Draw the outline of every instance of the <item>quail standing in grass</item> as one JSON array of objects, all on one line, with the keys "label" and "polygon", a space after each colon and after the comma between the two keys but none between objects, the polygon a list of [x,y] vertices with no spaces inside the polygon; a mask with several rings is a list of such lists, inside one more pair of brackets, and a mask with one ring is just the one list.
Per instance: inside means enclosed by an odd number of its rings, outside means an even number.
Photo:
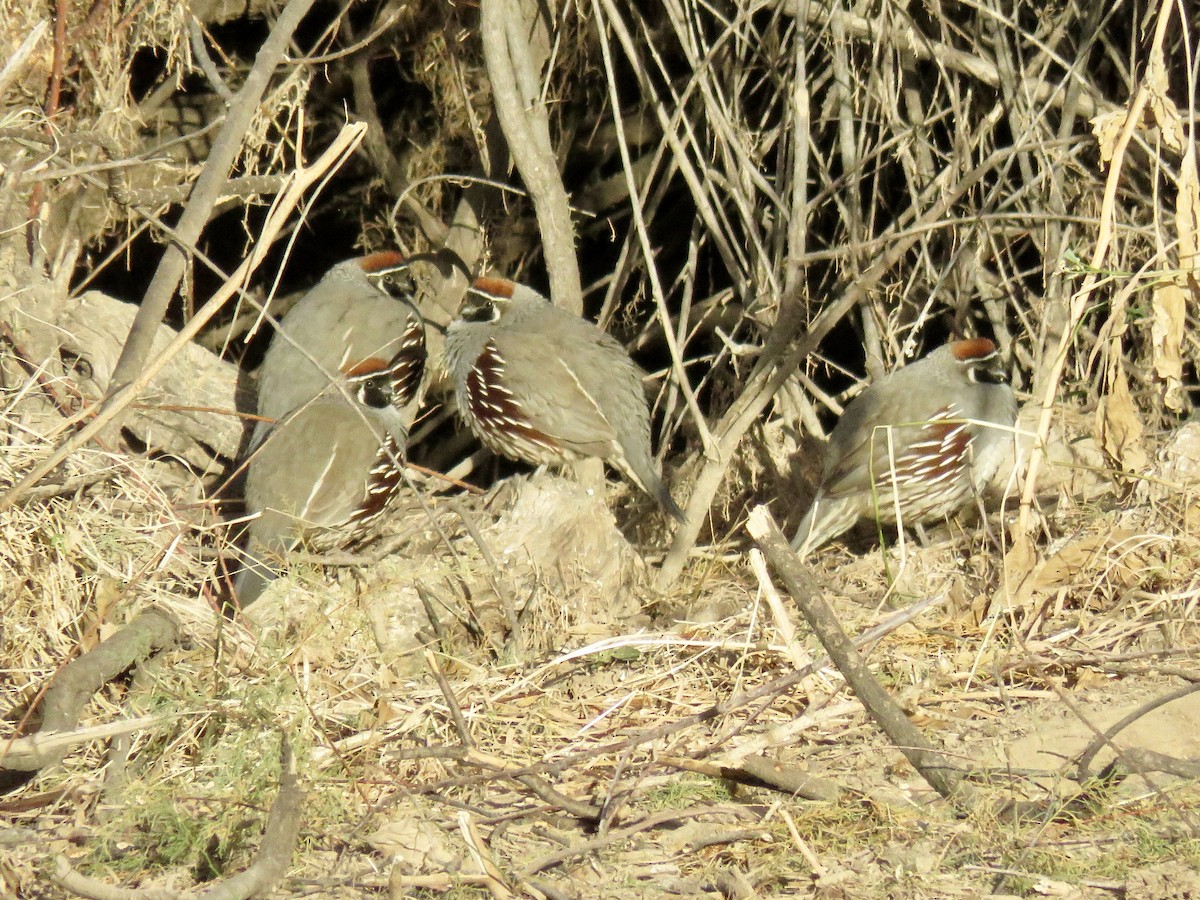
[{"label": "quail standing in grass", "polygon": [[651,453],[650,417],[643,386],[643,374],[619,343],[592,323],[559,308],[532,288],[499,278],[478,278],[471,284],[459,318],[448,326],[444,362],[454,385],[459,412],[480,441],[491,451],[534,465],[561,464],[591,456],[607,460],[660,504],[672,516],[682,521],[682,513],[662,481],[660,468]]},{"label": "quail standing in grass", "polygon": [[291,411],[266,431],[248,459],[245,487],[246,513],[252,517],[248,524],[244,566],[235,585],[242,607],[254,601],[276,576],[281,559],[303,541],[318,551],[351,545],[367,537],[399,486],[403,452],[409,424],[395,400],[396,386],[404,381],[406,364],[402,354],[388,362],[374,357],[349,367],[315,398]]},{"label": "quail standing in grass", "polygon": [[259,370],[257,412],[265,420],[256,427],[255,444],[273,423],[324,392],[348,363],[372,358],[386,360],[394,371],[393,401],[411,427],[421,398],[426,359],[424,322],[398,276],[408,267],[405,258],[396,251],[382,251],[338,263],[282,318]]},{"label": "quail standing in grass", "polygon": [[819,489],[792,542],[801,557],[848,530],[859,518],[870,517],[880,522],[918,525],[953,514],[965,506],[993,479],[1012,439],[1017,405],[992,340],[977,338],[950,342],[918,361],[900,368],[864,391],[849,404],[830,435]]}]

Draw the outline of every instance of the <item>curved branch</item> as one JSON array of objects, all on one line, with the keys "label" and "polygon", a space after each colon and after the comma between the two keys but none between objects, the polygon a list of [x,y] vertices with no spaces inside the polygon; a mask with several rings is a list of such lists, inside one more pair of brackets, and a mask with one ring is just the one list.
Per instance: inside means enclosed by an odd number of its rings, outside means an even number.
[{"label": "curved branch", "polygon": [[[10,758],[0,748],[0,773],[32,773],[61,760],[75,743],[72,739],[52,740],[55,735],[73,731],[85,706],[102,686],[136,664],[176,642],[178,633],[177,625],[161,611],[151,609],[142,613],[129,624],[85,654],[71,661],[54,675],[41,700],[41,725],[35,736],[42,739],[23,742],[23,752]],[[4,780],[8,782],[25,780],[9,775]]]},{"label": "curved branch", "polygon": [[269,811],[261,844],[255,860],[246,870],[222,880],[199,892],[180,892],[162,888],[127,889],[113,886],[75,871],[65,856],[56,856],[50,877],[56,884],[73,894],[93,900],[183,900],[187,898],[206,898],[210,900],[241,900],[265,893],[283,877],[291,863],[303,819],[303,803],[306,795],[300,786],[294,756],[285,739],[282,750],[282,769],[278,794]]}]

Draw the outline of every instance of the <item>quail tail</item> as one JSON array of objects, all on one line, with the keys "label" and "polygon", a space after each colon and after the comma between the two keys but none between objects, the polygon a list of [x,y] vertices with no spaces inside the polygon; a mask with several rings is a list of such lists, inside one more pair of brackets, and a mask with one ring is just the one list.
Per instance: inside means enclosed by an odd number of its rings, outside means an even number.
[{"label": "quail tail", "polygon": [[244,558],[244,567],[239,573],[235,581],[235,589],[238,606],[243,609],[253,603],[277,577],[277,573],[267,565],[247,554]]},{"label": "quail tail", "polygon": [[664,511],[675,520],[682,523],[685,519],[683,509],[675,502],[651,458],[647,455],[635,462],[625,458],[618,460],[610,458],[609,462],[618,462],[627,475],[647,493],[652,496]]},{"label": "quail tail", "polygon": [[802,520],[791,542],[791,547],[802,559],[814,548],[810,546],[814,528],[817,505],[815,501],[809,508]]},{"label": "quail tail", "polygon": [[791,543],[792,548],[802,560],[814,550],[845,532],[855,523],[859,516],[858,509],[844,498],[831,500],[818,493],[802,520]]},{"label": "quail tail", "polygon": [[649,485],[654,497],[664,511],[673,519],[682,524],[685,520],[685,515],[682,509],[671,496],[665,484],[659,478],[655,478],[654,484]]}]

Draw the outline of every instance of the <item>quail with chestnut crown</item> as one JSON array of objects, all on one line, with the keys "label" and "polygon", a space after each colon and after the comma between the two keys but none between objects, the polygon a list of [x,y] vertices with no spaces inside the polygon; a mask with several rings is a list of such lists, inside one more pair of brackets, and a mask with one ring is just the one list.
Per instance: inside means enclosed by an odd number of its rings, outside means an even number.
[{"label": "quail with chestnut crown", "polygon": [[332,267],[281,320],[259,370],[257,412],[265,420],[256,427],[255,444],[272,424],[324,392],[348,365],[371,358],[385,360],[394,373],[393,403],[402,414],[406,429],[412,424],[420,401],[426,365],[425,324],[399,276],[408,268],[406,258],[396,251],[382,251],[344,261]]},{"label": "quail with chestnut crown", "polygon": [[275,577],[281,559],[303,541],[317,551],[355,544],[368,537],[396,492],[401,479],[402,454],[409,424],[395,401],[395,392],[404,375],[404,360],[370,358],[349,367],[319,395],[286,415],[267,431],[248,459],[245,487],[246,512],[252,516],[247,529],[246,561],[235,586],[242,607],[254,601]]},{"label": "quail with chestnut crown", "polygon": [[991,339],[979,338],[951,341],[920,360],[900,368],[862,392],[847,407],[830,435],[819,488],[791,544],[802,557],[849,529],[860,518],[869,517],[884,523],[920,524],[949,516],[964,507],[993,479],[1013,438],[1017,404]]},{"label": "quail with chestnut crown", "polygon": [[459,317],[446,332],[445,364],[454,384],[458,410],[470,428],[489,450],[532,465],[561,464],[588,457],[603,458],[657,501],[666,512],[680,521],[684,517],[662,480],[660,467],[651,454],[650,416],[643,387],[643,373],[620,344],[594,324],[555,306],[532,288],[505,279],[484,277],[473,280]]}]

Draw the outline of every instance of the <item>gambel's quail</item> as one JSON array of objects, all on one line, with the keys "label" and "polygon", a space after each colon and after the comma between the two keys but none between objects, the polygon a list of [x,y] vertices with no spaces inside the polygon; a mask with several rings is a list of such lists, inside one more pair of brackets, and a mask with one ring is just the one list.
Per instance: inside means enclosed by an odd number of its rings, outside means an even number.
[{"label": "gambel's quail", "polygon": [[256,427],[255,444],[270,425],[323,392],[348,363],[371,358],[391,360],[397,374],[393,400],[410,427],[419,404],[426,359],[424,324],[407,293],[395,285],[394,276],[407,267],[403,255],[393,251],[383,251],[337,263],[281,320],[259,370],[257,411],[266,421]]},{"label": "gambel's quail", "polygon": [[849,529],[862,516],[882,522],[917,525],[955,513],[969,502],[993,478],[1005,454],[1005,442],[1012,443],[1017,405],[992,340],[977,338],[951,342],[867,388],[848,405],[829,438],[820,487],[791,544],[801,557]]},{"label": "gambel's quail", "polygon": [[472,283],[459,318],[449,326],[446,336],[445,363],[454,384],[459,412],[482,443],[492,451],[535,465],[560,464],[590,456],[607,460],[650,495],[672,516],[682,521],[682,513],[662,481],[659,466],[651,454],[650,418],[642,382],[643,374],[619,343],[592,323],[559,308],[531,288],[500,278],[478,278]]},{"label": "gambel's quail", "polygon": [[254,516],[247,529],[246,562],[236,584],[240,605],[251,604],[274,577],[279,560],[302,540],[319,550],[352,544],[370,534],[371,528],[395,493],[402,475],[400,466],[409,423],[395,403],[396,385],[404,380],[406,363],[402,354],[388,362],[372,357],[353,366],[315,398],[286,415],[267,431],[249,458],[245,486],[246,513]]}]

